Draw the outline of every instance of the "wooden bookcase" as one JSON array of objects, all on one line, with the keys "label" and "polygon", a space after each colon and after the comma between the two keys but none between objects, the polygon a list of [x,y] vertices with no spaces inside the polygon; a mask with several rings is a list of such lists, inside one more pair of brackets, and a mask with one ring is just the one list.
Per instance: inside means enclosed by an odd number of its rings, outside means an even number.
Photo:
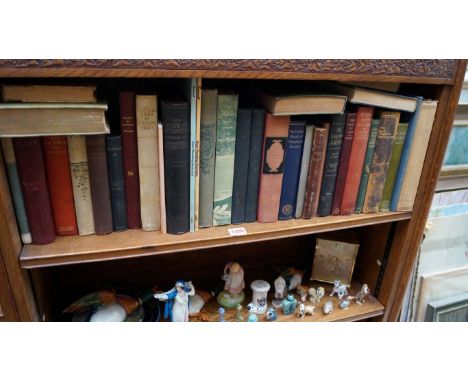
[{"label": "wooden bookcase", "polygon": [[111,285],[136,285],[147,287],[169,283],[182,276],[196,281],[206,279],[217,280],[226,262],[234,258],[243,264],[248,282],[253,277],[271,277],[275,266],[310,266],[316,233],[350,229],[360,232],[361,245],[354,273],[354,282],[368,283],[375,295],[372,302],[360,308],[317,320],[358,320],[376,316],[382,320],[397,321],[405,290],[419,246],[442,163],[466,69],[466,60],[0,60],[0,82],[16,79],[26,83],[32,79],[44,82],[63,83],[101,79],[145,79],[194,77],[228,79],[328,80],[362,82],[400,82],[406,91],[436,99],[439,103],[413,212],[365,214],[288,221],[265,224],[256,223],[244,224],[248,235],[233,237],[228,235],[227,227],[217,227],[177,236],[133,230],[101,236],[75,237],[59,237],[53,244],[42,246],[22,246],[16,225],[3,160],[0,165],[0,320],[51,320],[70,302],[86,293]]}]

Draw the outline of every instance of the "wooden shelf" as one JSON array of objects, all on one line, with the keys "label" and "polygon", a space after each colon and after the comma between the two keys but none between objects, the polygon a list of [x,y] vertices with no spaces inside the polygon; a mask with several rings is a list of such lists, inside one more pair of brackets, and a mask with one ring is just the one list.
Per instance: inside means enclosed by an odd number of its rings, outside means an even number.
[{"label": "wooden shelf", "polygon": [[[27,245],[23,247],[20,257],[21,266],[26,269],[90,262],[94,262],[157,255],[169,253],[247,243],[309,234],[410,219],[411,212],[383,212],[372,214],[360,214],[345,216],[333,216],[309,219],[296,219],[271,223],[250,223],[242,225],[225,226],[202,229],[196,232],[179,235],[163,234],[159,231],[147,232],[140,230],[132,230],[104,235],[57,237],[56,242],[46,245]],[[230,236],[228,229],[234,227],[244,227],[248,233],[242,236]]]},{"label": "wooden shelf", "polygon": [[[374,296],[370,295],[366,297],[364,304],[360,305],[353,301],[347,309],[340,309],[338,305],[340,300],[336,296],[328,297],[332,290],[332,285],[324,283],[311,283],[308,287],[312,286],[316,287],[320,285],[325,288],[326,294],[319,304],[312,304],[307,301],[305,305],[315,305],[315,313],[313,317],[308,315],[301,318],[297,317],[296,313],[287,316],[283,314],[281,309],[277,309],[278,319],[274,322],[345,322],[362,320],[382,315],[384,311],[384,307]],[[218,312],[219,305],[214,297],[207,304],[201,311],[206,314],[208,321],[218,321],[219,317]],[[328,301],[333,301],[334,311],[328,315],[323,313],[323,305]],[[225,317],[225,321],[234,322],[235,309],[226,309]],[[353,297],[361,288],[361,284],[353,282],[348,294]],[[246,321],[248,314],[245,307],[250,301],[250,295],[243,303],[244,308],[243,313]],[[260,322],[266,322],[265,314],[258,316]],[[271,290],[268,301],[271,302]],[[296,298],[299,302],[299,296],[295,295]]]}]

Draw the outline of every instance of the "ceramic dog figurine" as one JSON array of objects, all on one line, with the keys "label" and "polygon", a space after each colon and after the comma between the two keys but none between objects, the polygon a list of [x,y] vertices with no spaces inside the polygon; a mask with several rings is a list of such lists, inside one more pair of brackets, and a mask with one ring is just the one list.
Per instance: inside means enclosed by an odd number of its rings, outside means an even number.
[{"label": "ceramic dog figurine", "polygon": [[315,313],[315,306],[307,305],[303,304],[305,303],[300,303],[298,308],[297,315],[299,318],[303,318],[305,315],[309,315],[313,316]]},{"label": "ceramic dog figurine", "polygon": [[323,313],[326,314],[330,314],[333,310],[333,302],[331,301],[327,301],[323,307]]},{"label": "ceramic dog figurine", "polygon": [[331,297],[334,296],[335,293],[339,299],[341,299],[348,294],[347,290],[348,286],[344,284],[342,284],[339,280],[335,280],[332,292],[329,296]]},{"label": "ceramic dog figurine", "polygon": [[266,320],[269,321],[275,321],[277,318],[277,313],[275,308],[273,307],[269,307],[266,314]]},{"label": "ceramic dog figurine", "polygon": [[362,305],[364,302],[365,297],[370,294],[370,290],[367,284],[363,284],[361,289],[354,297],[355,300],[357,304]]}]

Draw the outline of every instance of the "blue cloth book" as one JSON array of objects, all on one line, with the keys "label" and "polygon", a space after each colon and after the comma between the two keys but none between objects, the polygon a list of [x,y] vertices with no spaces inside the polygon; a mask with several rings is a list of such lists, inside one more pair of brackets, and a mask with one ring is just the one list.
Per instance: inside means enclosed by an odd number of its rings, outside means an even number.
[{"label": "blue cloth book", "polygon": [[393,190],[393,192],[390,204],[390,211],[397,211],[397,207],[405,174],[409,158],[410,150],[412,145],[415,129],[419,114],[420,107],[423,99],[422,97],[417,97],[417,103],[416,108],[413,114],[409,123],[408,128],[406,139],[404,144],[399,166]]},{"label": "blue cloth book", "polygon": [[305,132],[305,121],[292,120],[289,127],[288,138],[285,154],[284,173],[282,183],[281,198],[280,196],[279,220],[286,220],[294,218],[297,199],[297,193],[299,181],[301,163]]}]

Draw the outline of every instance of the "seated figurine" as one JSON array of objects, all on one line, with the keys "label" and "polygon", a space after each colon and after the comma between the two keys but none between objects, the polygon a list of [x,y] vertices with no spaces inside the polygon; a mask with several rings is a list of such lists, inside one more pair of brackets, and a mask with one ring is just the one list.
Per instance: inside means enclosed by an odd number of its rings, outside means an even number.
[{"label": "seated figurine", "polygon": [[224,274],[222,278],[225,282],[224,290],[218,294],[217,299],[218,303],[222,306],[226,308],[235,308],[239,304],[243,303],[245,296],[243,289],[245,288],[244,277],[244,271],[240,264],[235,262],[229,262],[224,269]]},{"label": "seated figurine", "polygon": [[341,283],[341,281],[337,280],[335,280],[332,292],[330,295],[331,298],[336,292],[338,298],[341,299],[348,294],[347,290],[348,286],[346,285]]}]

